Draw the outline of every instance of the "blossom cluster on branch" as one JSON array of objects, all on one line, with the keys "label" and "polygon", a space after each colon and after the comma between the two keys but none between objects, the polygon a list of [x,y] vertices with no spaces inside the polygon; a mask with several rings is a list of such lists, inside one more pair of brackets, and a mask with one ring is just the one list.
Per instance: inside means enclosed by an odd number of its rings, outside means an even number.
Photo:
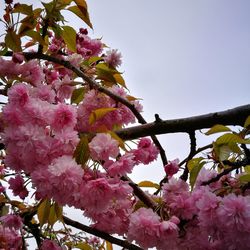
[{"label": "blossom cluster on branch", "polygon": [[[5,14],[3,18],[6,28],[6,32],[0,59],[1,94],[8,98],[7,103],[3,104],[0,118],[1,141],[3,148],[1,156],[0,216],[0,249],[27,249],[27,240],[32,235],[35,239],[39,249],[106,249],[110,249],[109,244],[114,243],[129,249],[147,249],[155,247],[160,250],[171,249],[222,249],[249,249],[250,215],[249,171],[250,153],[246,145],[250,143],[249,134],[250,120],[246,113],[244,126],[238,133],[225,125],[231,125],[229,116],[224,124],[213,126],[206,134],[224,132],[211,145],[196,149],[195,130],[191,127],[186,131],[190,136],[191,147],[189,156],[180,163],[178,159],[168,162],[164,151],[154,133],[144,131],[146,137],[136,136],[140,127],[134,133],[134,144],[126,140],[126,126],[137,121],[148,126],[141,114],[142,106],[138,99],[130,95],[121,73],[117,70],[121,63],[121,54],[116,50],[107,49],[100,39],[91,39],[86,28],[81,28],[78,33],[71,26],[64,26],[64,18],[61,11],[66,10],[73,12],[91,28],[86,1],[70,1],[54,0],[49,3],[43,3],[43,8],[35,9],[31,6],[6,0]],[[165,175],[159,184],[147,180],[136,184],[127,175],[133,173],[133,168],[149,164],[157,159],[160,152]],[[62,214],[65,205],[81,210],[83,215],[91,220],[90,227],[74,222]],[[104,243],[98,238],[75,233],[66,228],[67,224],[104,239]],[[66,229],[58,231],[54,227],[55,222],[61,222]],[[24,17],[19,24],[14,22],[16,13]],[[143,188],[156,188],[155,194],[148,192]],[[111,234],[122,236],[124,240],[114,238]],[[30,38],[29,43],[23,44],[23,38]],[[161,124],[159,117],[154,124]],[[133,137],[133,129],[128,137]],[[12,196],[17,196],[20,200],[15,200]],[[203,156],[194,157],[202,152]]]}]

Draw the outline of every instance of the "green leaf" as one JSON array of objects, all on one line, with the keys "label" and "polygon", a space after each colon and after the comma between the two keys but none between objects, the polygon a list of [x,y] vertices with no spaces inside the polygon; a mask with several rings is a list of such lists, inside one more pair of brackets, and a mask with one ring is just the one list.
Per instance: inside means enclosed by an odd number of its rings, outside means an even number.
[{"label": "green leaf", "polygon": [[143,99],[139,98],[129,95],[128,96],[127,94],[126,99],[129,101],[141,100]]},{"label": "green leaf", "polygon": [[54,204],[55,206],[54,205],[56,215],[58,219],[58,220],[63,221],[63,207],[59,205],[59,204],[55,202]]},{"label": "green leaf", "polygon": [[113,139],[117,140],[118,144],[119,142],[119,147],[120,147],[125,151],[127,151],[125,147],[124,141],[115,133],[113,131],[109,131],[106,133],[109,133]]},{"label": "green leaf", "polygon": [[80,140],[80,141],[77,146],[75,150],[74,155],[73,155],[77,163],[83,166],[87,161],[89,158],[90,154],[88,144],[88,139],[86,135],[83,135]]},{"label": "green leaf", "polygon": [[21,51],[21,41],[19,36],[13,31],[8,31],[5,37],[5,42],[6,46],[12,50],[12,51],[17,52]]},{"label": "green leaf", "polygon": [[113,76],[118,84],[120,84],[122,87],[127,88],[125,82],[125,81],[121,74],[117,73],[118,74],[114,74]]},{"label": "green leaf", "polygon": [[190,184],[192,190],[193,188],[195,183],[198,175],[202,167],[204,166],[205,162],[203,160],[205,159],[202,157],[198,157],[200,158],[194,158],[188,161],[187,166],[190,173]]},{"label": "green leaf", "polygon": [[222,132],[231,131],[230,128],[227,127],[223,125],[217,124],[219,125],[215,125],[204,134],[206,135],[210,135],[216,133]]},{"label": "green leaf", "polygon": [[112,242],[111,244],[110,242],[106,240],[106,250],[113,250]]},{"label": "green leaf", "polygon": [[72,6],[67,9],[76,15],[81,19],[92,29],[93,29],[93,27],[89,17],[89,15],[86,1],[84,0],[74,0],[77,6]]},{"label": "green leaf", "polygon": [[244,124],[244,128],[248,128],[250,125],[250,116],[248,116]]},{"label": "green leaf", "polygon": [[50,200],[48,199],[44,199],[39,205],[38,207],[37,214],[40,225],[41,226],[42,226],[48,222],[50,211]]},{"label": "green leaf", "polygon": [[58,220],[55,210],[55,204],[53,204],[50,209],[49,213],[48,222],[49,225],[52,226],[56,223],[55,222],[59,221]]},{"label": "green leaf", "polygon": [[75,89],[72,94],[71,99],[71,103],[79,104],[83,99],[84,97],[85,92],[85,88],[84,87],[80,87],[80,88]]},{"label": "green leaf", "polygon": [[43,5],[47,13],[48,14],[52,13],[53,9],[54,9],[55,5],[54,1],[52,1],[48,3],[44,2],[42,2]]},{"label": "green leaf", "polygon": [[93,124],[98,120],[102,118],[108,113],[117,109],[118,108],[99,108],[101,109],[97,109],[91,112],[89,119],[89,124],[91,125]]},{"label": "green leaf", "polygon": [[15,5],[15,6],[12,12],[15,13],[20,13],[26,15],[33,15],[33,12],[32,5],[22,4],[19,4]]},{"label": "green leaf", "polygon": [[138,183],[138,186],[141,187],[154,188],[159,189],[160,188],[159,184],[149,181],[142,181]]},{"label": "green leaf", "polygon": [[89,15],[87,9],[86,9],[82,7],[79,8],[79,6],[72,6],[66,9],[70,11],[73,13],[81,19],[92,29],[93,29],[93,26],[90,20]]},{"label": "green leaf", "polygon": [[250,165],[246,165],[244,168],[245,172],[249,174],[250,174]]},{"label": "green leaf", "polygon": [[5,46],[0,52],[0,56],[1,56],[5,55],[8,50],[7,46],[6,48]]},{"label": "green leaf", "polygon": [[82,242],[80,243],[78,243],[73,247],[76,248],[83,250],[92,250],[92,248],[89,244]]},{"label": "green leaf", "polygon": [[90,65],[93,64],[99,61],[103,60],[103,58],[102,57],[94,56],[92,57],[90,57],[87,62],[89,66]]},{"label": "green leaf", "polygon": [[227,133],[223,135],[218,138],[217,138],[216,142],[218,145],[227,144],[238,143],[249,144],[250,142],[250,140],[248,139],[242,139],[239,135],[230,133]]},{"label": "green leaf", "polygon": [[62,26],[62,36],[69,50],[74,51],[72,52],[76,52],[76,32],[72,27],[68,26]]},{"label": "green leaf", "polygon": [[117,83],[117,78],[122,84],[122,80],[120,78],[120,80],[118,79],[117,75],[115,79],[114,75],[120,73],[116,70],[108,67],[106,63],[99,63],[98,65],[97,63],[96,69],[97,79],[99,79],[113,83]]},{"label": "green leaf", "polygon": [[23,34],[32,38],[32,39],[42,45],[46,45],[46,44],[41,35],[37,32],[33,30],[29,30],[27,31]]},{"label": "green leaf", "polygon": [[245,183],[250,182],[250,174],[247,174],[243,175],[239,177],[239,181],[242,183]]},{"label": "green leaf", "polygon": [[50,208],[50,210],[48,220],[48,224],[52,226],[58,221],[60,220],[61,222],[62,218],[62,207],[58,205],[59,204],[55,202]]}]

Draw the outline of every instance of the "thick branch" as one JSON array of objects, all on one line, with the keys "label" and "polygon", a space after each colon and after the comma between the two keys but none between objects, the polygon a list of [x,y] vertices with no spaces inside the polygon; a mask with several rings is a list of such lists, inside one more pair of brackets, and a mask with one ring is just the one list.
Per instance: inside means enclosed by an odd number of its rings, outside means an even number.
[{"label": "thick branch", "polygon": [[143,249],[135,245],[128,242],[129,241],[119,239],[112,236],[106,233],[96,229],[89,227],[71,219],[65,216],[63,216],[63,219],[66,224],[78,229],[79,229],[85,232],[96,236],[106,240],[110,242],[111,243],[118,245],[126,249],[133,250],[143,250]]},{"label": "thick branch", "polygon": [[197,116],[185,118],[169,120],[155,122],[123,129],[115,131],[118,136],[125,140],[130,140],[138,138],[147,136],[163,134],[172,133],[178,133],[180,132],[185,133],[189,133],[192,129],[193,131],[211,127],[217,124],[228,125],[238,125],[243,126],[246,119],[250,114],[250,104],[246,105],[240,106],[235,108],[224,111],[218,112]]}]

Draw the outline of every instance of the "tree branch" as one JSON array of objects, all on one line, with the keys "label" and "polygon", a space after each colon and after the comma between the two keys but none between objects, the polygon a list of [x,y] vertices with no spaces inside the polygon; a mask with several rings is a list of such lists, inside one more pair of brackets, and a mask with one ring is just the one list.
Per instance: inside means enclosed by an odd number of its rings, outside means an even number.
[{"label": "tree branch", "polygon": [[224,111],[206,114],[204,115],[196,116],[185,118],[168,120],[149,123],[143,125],[135,126],[128,128],[122,129],[115,131],[119,137],[125,140],[129,140],[136,139],[142,137],[154,135],[166,134],[171,133],[189,133],[190,130],[194,130],[193,131],[202,129],[209,128],[217,124],[228,125],[238,125],[243,126],[246,119],[250,114],[250,104],[246,104],[248,105],[239,106],[235,108]]},{"label": "tree branch", "polygon": [[118,245],[126,249],[133,250],[143,250],[143,249],[133,244],[128,242],[129,241],[119,239],[112,236],[108,234],[97,229],[92,228],[82,224],[69,218],[65,216],[63,216],[63,219],[66,224],[78,229],[79,229],[85,232],[96,236],[106,240],[110,242],[111,243]]},{"label": "tree branch", "polygon": [[189,170],[188,169],[187,164],[189,160],[193,158],[193,157],[196,153],[196,142],[195,131],[191,131],[189,132],[190,142],[190,153],[189,153],[187,161],[185,167],[183,174],[180,176],[180,180],[181,179],[185,181],[187,181],[188,177]]},{"label": "tree branch", "polygon": [[232,162],[231,162],[227,160],[223,161],[223,164],[226,165],[227,165],[231,167],[225,169],[220,173],[214,177],[209,180],[202,183],[202,185],[208,185],[219,180],[221,177],[228,174],[232,171],[238,169],[243,166],[246,166],[250,164],[250,158],[246,157],[246,158],[240,161]]},{"label": "tree branch", "polygon": [[135,183],[128,177],[126,176],[124,176],[120,178],[124,181],[128,181],[128,183],[133,189],[134,194],[147,206],[155,211],[157,210],[158,206],[158,204],[148,195]]}]

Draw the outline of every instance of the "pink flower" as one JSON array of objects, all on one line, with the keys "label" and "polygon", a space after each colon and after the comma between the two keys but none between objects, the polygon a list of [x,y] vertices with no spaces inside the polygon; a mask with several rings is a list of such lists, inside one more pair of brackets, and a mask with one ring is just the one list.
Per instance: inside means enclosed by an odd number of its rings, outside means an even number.
[{"label": "pink flower", "polygon": [[9,183],[10,187],[8,188],[12,189],[14,195],[18,196],[22,199],[26,199],[24,198],[28,196],[28,191],[26,187],[24,185],[24,181],[21,175],[16,175],[15,178],[11,178],[9,179]]},{"label": "pink flower", "polygon": [[[132,211],[132,205],[131,201],[127,200],[123,200],[113,204],[115,205],[111,207],[110,208],[110,209],[104,213],[91,214],[91,219],[95,222],[93,226],[93,227],[111,234],[115,233],[120,235],[124,235],[128,230],[129,222],[129,217]],[[109,222],[112,221],[112,223]]]},{"label": "pink flower", "polygon": [[241,196],[237,196],[234,194],[230,194],[228,195],[222,199],[222,204],[218,209],[218,215],[221,227],[234,231],[244,232],[244,231],[249,233],[250,231],[250,199],[248,195],[247,197]]},{"label": "pink flower", "polygon": [[97,178],[99,179],[87,181],[87,184],[83,185],[81,189],[81,194],[84,198],[81,202],[83,207],[88,211],[91,213],[99,213],[107,211],[110,205],[110,203],[113,197],[113,192],[112,187],[108,182],[106,178]]},{"label": "pink flower", "polygon": [[177,225],[181,221],[176,217],[174,216],[169,219],[171,220],[161,222],[160,225],[160,233],[161,235],[159,240],[157,243],[157,249],[161,250],[170,249],[177,249],[178,237],[178,233],[179,229]]},{"label": "pink flower", "polygon": [[65,100],[66,99],[70,99],[73,91],[75,88],[72,84],[73,80],[71,79],[69,75],[66,74],[62,79],[55,79],[52,83],[52,87],[55,89],[57,98],[60,102],[64,102]]},{"label": "pink flower", "polygon": [[13,86],[8,90],[8,94],[9,102],[17,106],[23,106],[28,102],[29,98],[29,87],[26,85],[22,83],[18,83],[20,84],[16,84]]},{"label": "pink flower", "polygon": [[121,53],[117,52],[119,51],[115,49],[111,49],[113,50],[110,50],[106,52],[106,56],[104,58],[105,62],[110,65],[110,66],[115,68],[121,65],[122,62],[121,59],[122,58]]},{"label": "pink flower", "polygon": [[97,56],[101,53],[102,49],[103,46],[101,41],[96,39],[92,39],[88,36],[84,34],[80,33],[78,33],[77,36],[77,53],[81,55],[85,58],[88,58],[93,56]]},{"label": "pink flower", "polygon": [[18,76],[21,72],[21,65],[19,64],[9,60],[4,60],[1,56],[0,59],[0,75],[2,76],[13,77]]},{"label": "pink flower", "polygon": [[140,208],[135,212],[131,214],[130,219],[129,229],[127,235],[128,240],[131,242],[134,240],[138,244],[145,249],[155,247],[160,239],[160,234],[161,236],[160,229],[161,224],[160,221],[160,217],[155,213],[154,213],[152,209]]},{"label": "pink flower", "polygon": [[175,174],[178,172],[179,168],[179,159],[176,159],[172,161],[169,161],[167,165],[164,166],[164,169],[169,178],[170,178]]},{"label": "pink flower", "polygon": [[12,124],[12,126],[19,125],[23,124],[25,120],[20,109],[14,104],[10,104],[10,103],[4,107],[3,108],[3,120],[8,124]]},{"label": "pink flower", "polygon": [[180,179],[170,178],[172,179],[169,179],[168,183],[166,183],[164,184],[162,190],[163,188],[163,200],[168,203],[175,200],[175,197],[180,195],[187,194],[188,196],[189,192],[189,188],[188,184],[184,181]]},{"label": "pink flower", "polygon": [[24,55],[22,53],[18,52],[14,53],[13,53],[12,57],[12,61],[15,63],[17,63],[21,64],[24,60]]},{"label": "pink flower", "polygon": [[22,236],[15,230],[4,227],[0,225],[0,249],[6,250],[13,249],[22,249]]},{"label": "pink flower", "polygon": [[134,166],[136,162],[135,163],[133,154],[129,153],[126,153],[126,154],[120,157],[119,160],[115,161],[108,161],[104,166],[107,170],[109,175],[112,176],[118,176],[116,175],[122,176],[126,174],[131,173]]},{"label": "pink flower", "polygon": [[56,105],[53,116],[52,123],[52,127],[57,130],[58,130],[62,129],[66,127],[69,128],[69,127],[72,128],[75,126],[76,122],[76,111],[74,107],[70,105],[62,104],[58,104],[60,105]]},{"label": "pink flower", "polygon": [[149,138],[141,138],[138,145],[138,149],[130,151],[134,154],[135,158],[135,162],[136,161],[138,165],[139,163],[148,164],[156,159],[158,155],[159,151]]},{"label": "pink flower", "polygon": [[55,241],[49,240],[47,239],[43,241],[41,247],[40,246],[39,250],[61,250],[63,249],[59,246],[58,245]]},{"label": "pink flower", "polygon": [[55,101],[55,96],[56,96],[55,92],[52,88],[51,85],[40,85],[36,88],[33,88],[32,96],[36,98],[38,98],[42,100],[43,101],[47,101],[49,103],[54,103]]},{"label": "pink flower", "polygon": [[45,79],[45,75],[44,75],[42,67],[39,64],[37,60],[31,60],[21,65],[21,71],[22,77],[24,81],[28,82],[34,86],[37,86],[42,83]]},{"label": "pink flower", "polygon": [[[200,171],[197,178],[195,185],[195,187],[199,188],[203,182],[207,181],[211,179],[217,175],[217,172],[214,170],[210,170],[203,167]],[[214,182],[209,185],[209,187],[213,189],[217,189],[221,187],[220,183],[217,181],[218,182]]]},{"label": "pink flower", "polygon": [[89,144],[89,145],[91,156],[93,159],[94,160],[103,160],[105,161],[109,159],[109,157],[111,157],[115,158],[119,153],[119,149],[117,140],[113,139],[110,134],[100,133],[96,135]]},{"label": "pink flower", "polygon": [[52,188],[52,195],[53,197],[58,203],[63,204],[67,204],[72,203],[73,195],[75,192],[79,192],[79,188],[82,181],[83,174],[83,170],[80,165],[77,164],[71,156],[65,156],[67,155],[54,159],[52,162],[48,167],[49,177],[49,182]]},{"label": "pink flower", "polygon": [[5,228],[6,227],[7,227],[11,229],[18,230],[22,228],[23,224],[21,217],[20,217],[16,215],[9,214],[1,217],[0,216],[0,220]]},{"label": "pink flower", "polygon": [[208,190],[210,189],[204,189],[201,197],[195,204],[198,209],[198,214],[199,224],[202,228],[202,229],[207,231],[211,236],[212,237],[217,234],[218,230],[218,217],[217,210],[220,204],[221,198],[217,196],[213,193]]}]

